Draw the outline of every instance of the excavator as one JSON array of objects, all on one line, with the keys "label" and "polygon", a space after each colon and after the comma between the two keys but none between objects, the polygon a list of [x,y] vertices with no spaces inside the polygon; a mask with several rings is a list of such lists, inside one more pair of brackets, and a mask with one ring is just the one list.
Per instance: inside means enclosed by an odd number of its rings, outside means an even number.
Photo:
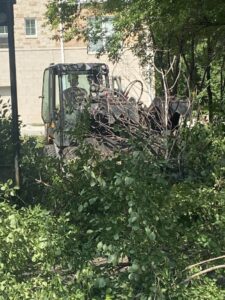
[{"label": "excavator", "polygon": [[[79,63],[77,64],[52,64],[44,70],[42,92],[42,117],[45,127],[45,139],[46,143],[45,150],[48,155],[62,157],[73,155],[73,149],[76,148],[79,142],[79,131],[86,130],[85,135],[85,140],[106,152],[110,149],[114,148],[115,145],[122,144],[121,140],[118,135],[114,134],[112,129],[118,122],[135,123],[139,123],[138,104],[143,92],[143,82],[136,80],[123,89],[121,85],[121,77],[114,77],[110,81],[108,65],[100,63]],[[137,99],[130,95],[130,91],[134,85],[139,85],[139,95]]]},{"label": "excavator", "polygon": [[[82,141],[91,144],[104,155],[112,154],[115,149],[126,149],[128,144],[128,135],[139,136],[144,134],[153,153],[157,152],[154,146],[154,142],[158,140],[163,133],[176,133],[180,125],[182,117],[185,120],[190,114],[190,101],[186,99],[167,98],[168,103],[164,99],[156,97],[148,108],[140,101],[143,93],[143,83],[139,80],[132,81],[123,89],[121,78],[115,76],[110,79],[109,74],[109,68],[106,64],[100,63],[82,63],[74,64],[70,64],[52,64],[44,70],[42,93],[42,117],[45,127],[45,153],[50,156],[69,159],[74,157],[77,147]],[[135,87],[138,92],[134,93]]]}]

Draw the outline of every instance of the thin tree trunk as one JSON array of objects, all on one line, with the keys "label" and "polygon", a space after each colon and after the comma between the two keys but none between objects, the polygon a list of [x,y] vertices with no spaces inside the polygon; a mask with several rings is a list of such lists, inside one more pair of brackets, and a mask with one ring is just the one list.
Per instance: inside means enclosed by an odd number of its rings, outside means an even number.
[{"label": "thin tree trunk", "polygon": [[190,72],[190,83],[191,91],[193,92],[195,89],[196,84],[195,83],[195,68],[196,70],[195,65],[195,41],[194,37],[192,37],[191,42],[191,55]]},{"label": "thin tree trunk", "polygon": [[173,74],[173,81],[174,87],[173,85],[172,95],[175,96],[177,95],[178,89],[178,82],[177,78],[179,74],[180,68],[180,56],[179,54],[176,58],[175,66]]},{"label": "thin tree trunk", "polygon": [[212,123],[213,119],[213,96],[211,86],[211,67],[212,53],[212,49],[211,45],[210,38],[208,38],[207,43],[207,53],[208,65],[206,70],[207,84],[208,103],[209,118],[209,122]]},{"label": "thin tree trunk", "polygon": [[220,72],[220,97],[221,105],[222,105],[224,93],[225,84],[225,80],[223,74],[225,61],[225,57],[223,57],[223,59]]},{"label": "thin tree trunk", "polygon": [[[195,37],[193,36],[191,40],[190,53],[190,57],[191,55],[189,62],[187,58],[182,44],[181,45],[180,49],[181,55],[183,59],[186,66],[188,77],[188,83],[191,94],[193,94],[194,91],[195,93],[196,84],[195,80],[196,78],[195,74],[196,70],[195,61]],[[187,93],[189,92],[188,90]]]}]

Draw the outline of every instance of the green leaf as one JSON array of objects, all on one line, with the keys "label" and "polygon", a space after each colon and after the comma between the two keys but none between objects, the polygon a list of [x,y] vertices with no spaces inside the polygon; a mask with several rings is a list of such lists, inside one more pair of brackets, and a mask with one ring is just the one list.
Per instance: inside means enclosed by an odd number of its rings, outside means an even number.
[{"label": "green leaf", "polygon": [[125,177],[125,185],[128,186],[133,184],[134,183],[134,179],[131,177]]},{"label": "green leaf", "polygon": [[119,240],[119,235],[117,233],[113,236],[114,240]]},{"label": "green leaf", "polygon": [[100,288],[104,288],[106,285],[106,280],[103,278],[98,278],[96,281],[96,285]]},{"label": "green leaf", "polygon": [[10,220],[10,227],[12,228],[16,228],[17,226],[17,219],[15,215],[10,215],[8,219]]},{"label": "green leaf", "polygon": [[97,245],[97,249],[100,250],[102,250],[103,246],[103,243],[100,241]]},{"label": "green leaf", "polygon": [[90,205],[94,204],[97,200],[97,197],[96,197],[89,199],[89,201]]},{"label": "green leaf", "polygon": [[79,205],[78,210],[78,212],[82,212],[83,210],[83,205],[81,205],[83,204]]},{"label": "green leaf", "polygon": [[93,179],[90,184],[91,188],[92,187],[96,186],[96,183]]}]

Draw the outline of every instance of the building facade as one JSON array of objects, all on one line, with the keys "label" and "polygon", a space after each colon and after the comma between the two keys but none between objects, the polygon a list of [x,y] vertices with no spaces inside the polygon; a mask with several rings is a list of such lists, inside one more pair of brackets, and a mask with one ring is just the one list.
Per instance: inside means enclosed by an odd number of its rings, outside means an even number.
[{"label": "building facade", "polygon": [[[128,51],[124,52],[120,63],[114,65],[108,61],[107,56],[102,56],[100,59],[96,58],[96,53],[88,48],[88,44],[81,41],[72,40],[68,43],[64,43],[63,47],[58,41],[52,39],[53,34],[48,27],[44,26],[45,20],[44,16],[47,0],[17,0],[14,8],[15,26],[14,24],[15,37],[17,80],[18,108],[20,117],[23,124],[28,125],[35,125],[42,124],[41,115],[41,101],[40,97],[42,92],[42,78],[44,69],[52,63],[61,63],[64,56],[65,63],[81,63],[102,62],[108,64],[110,69],[111,75],[117,75],[121,76],[124,87],[131,81],[137,79],[142,80],[144,84],[144,91],[143,102],[149,105],[154,96],[154,82],[145,81],[142,70],[139,66],[138,60]],[[9,64],[8,59],[7,36],[7,28],[0,27],[0,63],[1,67],[0,78],[0,94],[2,98],[10,98],[10,93]]]}]

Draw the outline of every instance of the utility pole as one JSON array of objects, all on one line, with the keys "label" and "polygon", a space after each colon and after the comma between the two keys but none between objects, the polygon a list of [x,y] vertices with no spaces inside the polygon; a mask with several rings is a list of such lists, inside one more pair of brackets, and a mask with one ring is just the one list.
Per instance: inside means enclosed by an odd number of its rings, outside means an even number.
[{"label": "utility pole", "polygon": [[20,145],[19,125],[18,114],[17,89],[16,74],[15,48],[14,35],[14,15],[13,6],[16,2],[16,0],[0,0],[0,26],[7,26],[8,30],[8,35],[9,57],[10,78],[11,94],[12,116],[12,132],[13,154],[13,159],[15,175],[15,184],[20,187],[20,171],[19,167]]}]

